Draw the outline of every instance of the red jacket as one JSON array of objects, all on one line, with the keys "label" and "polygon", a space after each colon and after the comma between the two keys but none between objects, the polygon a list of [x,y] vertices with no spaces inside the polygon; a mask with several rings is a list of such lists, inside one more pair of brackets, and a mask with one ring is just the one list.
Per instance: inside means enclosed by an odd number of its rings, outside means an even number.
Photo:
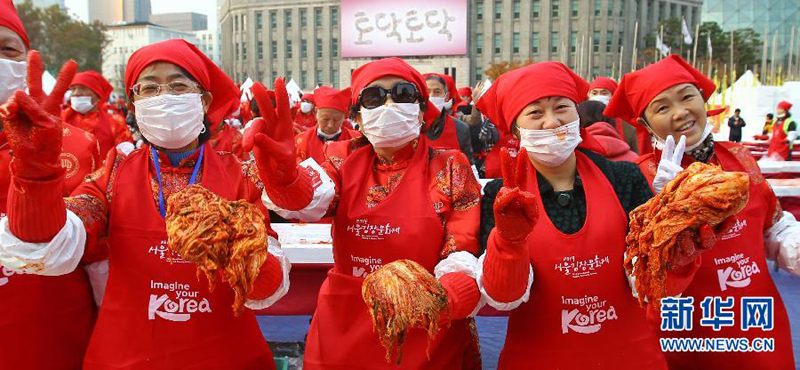
[{"label": "red jacket", "polygon": [[605,150],[607,159],[614,161],[625,161],[634,162],[638,157],[630,148],[630,147],[619,134],[616,129],[609,124],[604,122],[597,122],[585,129],[592,134]]},{"label": "red jacket", "polygon": [[[323,142],[317,135],[317,127],[313,127],[294,137],[295,138],[297,150],[298,161],[302,161],[310,157],[314,158],[315,161],[320,164],[326,162],[325,151],[326,142]],[[334,141],[345,141],[362,136],[359,132],[342,126],[340,136]]]}]

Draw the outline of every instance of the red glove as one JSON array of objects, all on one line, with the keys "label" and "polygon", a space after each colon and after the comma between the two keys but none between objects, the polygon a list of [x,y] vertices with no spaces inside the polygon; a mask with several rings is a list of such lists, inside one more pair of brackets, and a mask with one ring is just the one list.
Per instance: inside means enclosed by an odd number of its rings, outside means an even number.
[{"label": "red glove", "polygon": [[246,152],[253,150],[260,177],[265,183],[267,193],[271,200],[278,206],[285,209],[294,210],[301,209],[310,203],[313,195],[313,186],[310,174],[305,170],[298,170],[296,151],[296,146],[293,133],[293,124],[289,107],[289,100],[283,79],[278,77],[275,82],[275,91],[277,108],[273,107],[267,90],[261,83],[255,83],[251,89],[263,118],[258,118],[253,121],[243,137],[242,149]]},{"label": "red glove", "polygon": [[518,187],[525,184],[528,170],[527,165],[528,158],[525,148],[521,149],[515,161],[511,157],[506,148],[501,148],[501,168],[504,182],[503,187],[499,192],[493,206],[497,231],[500,237],[508,241],[515,242],[524,241],[531,232],[538,219],[538,210],[535,197],[532,193],[522,190]]},{"label": "red glove", "polygon": [[[701,254],[713,248],[719,239],[718,235],[727,231],[736,221],[736,217],[730,217],[715,227],[708,225],[701,226],[697,232],[687,230],[681,233],[678,237],[678,247],[677,252],[669,263],[669,269],[674,270],[682,268],[686,266],[696,259]],[[698,241],[694,241],[697,236]]]}]

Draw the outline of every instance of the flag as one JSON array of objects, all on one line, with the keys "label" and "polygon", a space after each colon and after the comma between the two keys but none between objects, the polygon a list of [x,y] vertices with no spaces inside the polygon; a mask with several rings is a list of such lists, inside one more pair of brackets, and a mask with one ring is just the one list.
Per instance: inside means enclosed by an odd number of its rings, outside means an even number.
[{"label": "flag", "polygon": [[670,48],[662,42],[662,40],[660,34],[656,34],[656,49],[664,56],[668,56],[670,52]]},{"label": "flag", "polygon": [[712,45],[710,37],[710,32],[708,36],[707,34],[707,48],[709,55],[709,60],[713,59],[713,52]]},{"label": "flag", "polygon": [[691,44],[693,43],[693,39],[687,24],[684,17],[683,17],[682,22],[682,33],[685,45],[686,44]]}]

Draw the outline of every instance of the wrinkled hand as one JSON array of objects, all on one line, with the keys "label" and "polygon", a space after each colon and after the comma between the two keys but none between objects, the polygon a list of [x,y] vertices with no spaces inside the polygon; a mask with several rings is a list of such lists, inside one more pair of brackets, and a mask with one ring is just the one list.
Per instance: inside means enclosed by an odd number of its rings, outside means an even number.
[{"label": "wrinkled hand", "polygon": [[296,146],[294,138],[294,127],[290,112],[289,99],[283,79],[279,77],[275,82],[275,90],[277,107],[273,107],[266,88],[261,83],[254,83],[252,91],[263,117],[254,119],[244,134],[242,147],[247,152],[253,149],[254,155],[261,179],[269,185],[279,187],[291,184],[298,176],[296,157]]},{"label": "wrinkled hand", "polygon": [[60,102],[77,70],[77,64],[70,60],[62,68],[55,87],[48,97],[41,88],[42,62],[38,52],[32,50],[28,55],[28,86],[30,95],[22,91],[16,91],[6,104],[0,107],[0,118],[4,123],[4,128],[7,132],[12,158],[10,165],[11,170],[14,175],[24,179],[37,181],[54,179],[63,173],[59,158],[62,149],[63,131],[62,124],[58,114]]},{"label": "wrinkled hand", "polygon": [[480,98],[482,90],[484,85],[484,81],[479,81],[473,90],[472,95],[472,102],[475,103]]},{"label": "wrinkled hand", "polygon": [[509,241],[516,242],[525,240],[531,232],[539,217],[538,209],[534,195],[518,187],[525,184],[527,177],[528,158],[526,150],[522,147],[515,161],[509,154],[507,148],[501,148],[501,168],[504,183],[494,203],[494,212],[497,231],[502,238]]},{"label": "wrinkled hand", "polygon": [[736,222],[736,217],[732,216],[725,220],[715,227],[708,225],[701,226],[697,232],[686,230],[678,236],[678,250],[669,263],[669,269],[674,270],[686,266],[696,259],[696,257],[703,253],[712,249],[720,239],[720,235],[728,231]]},{"label": "wrinkled hand", "polygon": [[667,183],[676,177],[678,173],[683,170],[681,164],[686,145],[685,143],[686,137],[682,135],[676,147],[673,136],[669,135],[665,140],[665,144],[655,177],[654,176],[653,187],[658,194]]}]

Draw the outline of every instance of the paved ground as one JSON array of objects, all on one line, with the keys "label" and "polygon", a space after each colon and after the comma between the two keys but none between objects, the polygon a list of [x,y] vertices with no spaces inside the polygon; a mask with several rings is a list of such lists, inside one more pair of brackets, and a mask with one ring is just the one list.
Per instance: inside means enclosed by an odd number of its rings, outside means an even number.
[{"label": "paved ground", "polygon": [[[786,305],[792,326],[792,334],[796,364],[796,368],[800,370],[800,279],[783,272],[773,272],[772,274]],[[286,342],[293,343],[302,342],[307,331],[310,317],[306,316],[292,316],[290,317],[260,317],[259,321],[266,338],[271,342]],[[492,369],[496,366],[500,350],[504,342],[507,322],[506,318],[480,317],[477,320],[485,369]],[[291,351],[294,346],[289,346],[288,351]]]}]

